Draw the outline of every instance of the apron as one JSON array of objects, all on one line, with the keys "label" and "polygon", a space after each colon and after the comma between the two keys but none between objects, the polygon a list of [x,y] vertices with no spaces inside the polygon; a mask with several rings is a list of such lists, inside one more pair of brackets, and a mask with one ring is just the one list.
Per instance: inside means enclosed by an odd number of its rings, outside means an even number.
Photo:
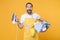
[{"label": "apron", "polygon": [[[25,18],[24,23],[24,40],[38,40],[38,36],[35,30],[33,24],[34,26],[34,18]],[[33,36],[34,36],[34,37],[33,38]]]}]

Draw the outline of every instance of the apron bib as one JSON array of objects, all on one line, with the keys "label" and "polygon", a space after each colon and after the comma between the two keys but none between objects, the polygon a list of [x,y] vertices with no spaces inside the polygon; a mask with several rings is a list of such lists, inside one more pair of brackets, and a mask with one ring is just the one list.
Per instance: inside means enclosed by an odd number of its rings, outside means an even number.
[{"label": "apron bib", "polygon": [[[24,23],[24,40],[38,40],[38,35],[37,35],[35,30],[34,27],[34,18],[25,18]],[[34,36],[34,37],[33,38],[33,36]]]}]

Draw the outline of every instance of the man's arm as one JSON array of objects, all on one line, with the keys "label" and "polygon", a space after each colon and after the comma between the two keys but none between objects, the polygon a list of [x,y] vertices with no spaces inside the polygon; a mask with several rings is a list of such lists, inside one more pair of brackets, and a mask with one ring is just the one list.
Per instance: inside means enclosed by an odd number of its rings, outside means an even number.
[{"label": "man's arm", "polygon": [[[46,21],[47,20],[43,20],[42,18],[38,19],[38,20],[42,22]],[[46,26],[46,30],[50,27]]]},{"label": "man's arm", "polygon": [[37,20],[39,20],[39,21],[43,22],[44,20],[41,18]]},{"label": "man's arm", "polygon": [[16,22],[17,26],[21,29],[22,29],[24,25],[22,23],[21,24],[17,18]]}]

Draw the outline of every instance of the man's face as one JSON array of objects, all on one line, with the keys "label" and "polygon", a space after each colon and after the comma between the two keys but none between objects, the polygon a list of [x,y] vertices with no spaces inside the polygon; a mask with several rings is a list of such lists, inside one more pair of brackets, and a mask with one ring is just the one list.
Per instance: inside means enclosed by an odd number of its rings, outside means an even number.
[{"label": "man's face", "polygon": [[32,14],[32,5],[31,4],[27,4],[26,7],[27,12],[28,14]]}]

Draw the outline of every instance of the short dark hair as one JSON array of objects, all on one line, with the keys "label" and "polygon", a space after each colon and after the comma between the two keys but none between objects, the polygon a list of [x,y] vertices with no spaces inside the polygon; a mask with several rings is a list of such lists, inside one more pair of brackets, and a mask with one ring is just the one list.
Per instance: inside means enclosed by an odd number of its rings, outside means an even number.
[{"label": "short dark hair", "polygon": [[26,8],[29,3],[33,8],[33,4],[29,2],[27,3],[26,4]]}]

